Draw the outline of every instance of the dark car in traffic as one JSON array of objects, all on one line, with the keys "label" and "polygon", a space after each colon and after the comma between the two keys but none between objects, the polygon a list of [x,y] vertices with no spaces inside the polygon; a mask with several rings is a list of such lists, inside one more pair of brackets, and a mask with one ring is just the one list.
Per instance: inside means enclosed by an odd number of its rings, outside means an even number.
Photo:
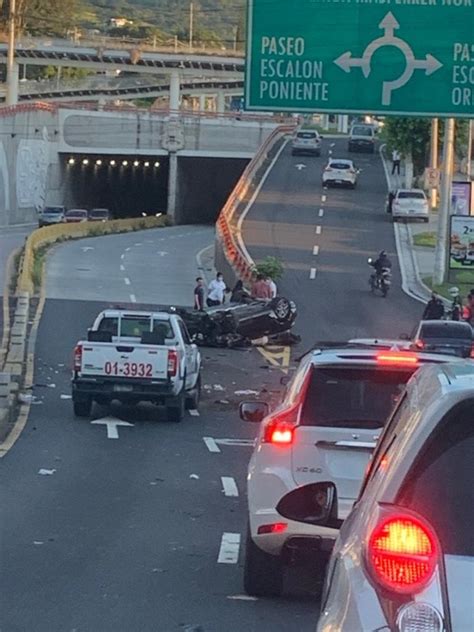
[{"label": "dark car in traffic", "polygon": [[464,358],[474,357],[474,339],[473,330],[470,324],[466,322],[456,321],[430,320],[422,320],[415,331],[413,338],[412,346],[417,349],[432,352],[456,356]]},{"label": "dark car in traffic", "polygon": [[88,211],[84,209],[71,209],[66,212],[65,217],[65,223],[77,223],[84,222],[88,221]]},{"label": "dark car in traffic", "polygon": [[103,208],[94,208],[89,211],[88,221],[96,221],[105,222],[111,219],[111,215],[109,209]]}]

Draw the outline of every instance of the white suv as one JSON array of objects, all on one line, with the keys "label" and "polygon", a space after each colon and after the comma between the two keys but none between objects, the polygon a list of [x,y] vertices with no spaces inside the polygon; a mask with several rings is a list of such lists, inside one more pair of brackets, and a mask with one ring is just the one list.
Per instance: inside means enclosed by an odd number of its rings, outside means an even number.
[{"label": "white suv", "polygon": [[292,141],[292,155],[294,156],[300,154],[312,154],[317,156],[321,156],[321,138],[319,134],[316,130],[307,130],[303,129],[295,132]]},{"label": "white suv", "polygon": [[322,178],[323,186],[329,187],[331,185],[347,185],[351,188],[355,188],[357,183],[357,177],[359,172],[356,168],[351,160],[343,159],[330,159],[323,172]]},{"label": "white suv", "polygon": [[[288,387],[282,404],[263,421],[249,465],[247,482],[249,520],[244,569],[244,586],[247,594],[259,596],[279,595],[282,590],[284,565],[312,560],[322,575],[337,532],[333,529],[284,519],[276,507],[281,499],[296,488],[320,481],[335,482],[339,499],[338,518],[346,518],[356,498],[372,451],[386,420],[402,392],[407,381],[420,365],[427,362],[447,362],[449,358],[432,354],[377,348],[364,348],[359,344],[334,349],[315,350],[304,357]],[[245,421],[260,422],[268,411],[265,403],[241,403],[240,414]]]},{"label": "white suv", "polygon": [[[386,426],[372,459],[357,503],[340,530],[327,571],[318,632],[365,632],[369,631],[414,632],[469,632],[474,630],[474,467],[474,362],[462,361],[440,366],[423,367],[409,382],[404,395]],[[283,513],[305,520],[313,516],[312,524],[331,524],[337,509],[337,497],[332,483],[320,483],[310,489],[297,490],[301,501],[296,507],[295,498],[287,497],[280,508]]]}]

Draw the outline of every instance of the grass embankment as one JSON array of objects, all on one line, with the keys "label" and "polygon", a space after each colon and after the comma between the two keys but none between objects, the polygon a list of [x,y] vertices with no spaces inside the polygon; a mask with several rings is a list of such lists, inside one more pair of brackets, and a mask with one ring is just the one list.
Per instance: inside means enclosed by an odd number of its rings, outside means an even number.
[{"label": "grass embankment", "polygon": [[435,248],[437,239],[436,233],[428,231],[429,232],[421,232],[413,236],[413,242],[415,246],[418,246],[430,248]]},{"label": "grass embankment", "polygon": [[448,283],[445,283],[441,285],[432,285],[432,277],[427,277],[423,279],[424,283],[430,288],[433,289],[441,295],[449,300],[452,299],[448,290],[454,286],[459,288],[460,294],[464,300],[470,292],[473,287],[474,289],[474,271],[472,272],[463,272],[457,273],[457,278]]}]

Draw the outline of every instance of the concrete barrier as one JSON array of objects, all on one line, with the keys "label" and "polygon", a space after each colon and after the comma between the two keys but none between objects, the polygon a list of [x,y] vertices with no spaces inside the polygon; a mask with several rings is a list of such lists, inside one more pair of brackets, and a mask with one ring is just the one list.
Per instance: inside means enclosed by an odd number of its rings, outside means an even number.
[{"label": "concrete barrier", "polygon": [[168,216],[148,217],[123,219],[104,222],[87,222],[68,224],[59,224],[42,228],[35,231],[29,236],[26,242],[20,268],[17,287],[18,291],[33,294],[35,289],[33,276],[35,263],[35,256],[39,249],[64,240],[113,234],[137,230],[163,227],[170,224]]}]

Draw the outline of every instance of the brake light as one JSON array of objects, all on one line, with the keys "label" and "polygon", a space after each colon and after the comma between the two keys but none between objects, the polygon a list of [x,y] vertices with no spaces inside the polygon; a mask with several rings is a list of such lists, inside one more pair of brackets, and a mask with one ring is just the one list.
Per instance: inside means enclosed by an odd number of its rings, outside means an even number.
[{"label": "brake light", "polygon": [[416,365],[419,361],[417,355],[412,353],[406,352],[384,352],[378,354],[376,359],[378,364],[387,365]]},{"label": "brake light", "polygon": [[423,340],[419,339],[417,339],[414,344],[416,348],[421,350],[425,348],[425,344]]},{"label": "brake light", "polygon": [[74,353],[74,371],[80,371],[82,367],[82,355],[83,349],[81,344],[77,344],[75,348]]},{"label": "brake light", "polygon": [[288,527],[287,523],[272,523],[274,524],[263,525],[259,526],[257,532],[258,534],[281,533],[285,531]]},{"label": "brake light", "polygon": [[418,519],[410,515],[398,515],[388,517],[375,527],[369,539],[367,555],[369,567],[376,580],[386,588],[399,593],[412,593],[419,592],[430,580],[435,570],[438,557],[438,549],[435,536],[429,527]]},{"label": "brake light", "polygon": [[172,377],[176,376],[178,367],[178,352],[175,350],[168,350],[168,358],[167,369],[168,377]]},{"label": "brake light", "polygon": [[293,436],[294,428],[298,420],[298,414],[300,407],[299,403],[296,405],[276,413],[268,418],[266,422],[264,431],[263,442],[279,445],[291,445],[293,441]]}]

